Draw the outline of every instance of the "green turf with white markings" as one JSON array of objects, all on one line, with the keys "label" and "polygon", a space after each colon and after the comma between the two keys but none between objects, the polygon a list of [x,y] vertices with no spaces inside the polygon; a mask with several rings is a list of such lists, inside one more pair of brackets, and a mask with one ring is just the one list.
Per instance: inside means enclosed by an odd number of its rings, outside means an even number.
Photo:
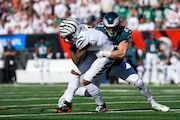
[{"label": "green turf with white markings", "polygon": [[73,102],[73,112],[69,114],[65,113],[59,114],[53,112],[56,107],[57,102],[59,98],[62,94],[66,88],[67,84],[62,84],[46,85],[42,86],[37,84],[26,84],[14,85],[0,84],[0,120],[22,120],[26,119],[31,120],[52,120],[56,119],[61,120],[180,120],[180,86],[174,85],[152,86],[148,86],[156,101],[162,104],[168,105],[171,109],[169,112],[165,112],[153,111],[150,106],[147,100],[140,94],[138,89],[131,85],[123,84],[118,84],[112,85],[106,84],[102,84],[100,90],[104,100],[106,103],[109,110],[107,113],[94,113],[93,110],[95,109],[96,105],[92,98],[82,97],[75,96]]}]

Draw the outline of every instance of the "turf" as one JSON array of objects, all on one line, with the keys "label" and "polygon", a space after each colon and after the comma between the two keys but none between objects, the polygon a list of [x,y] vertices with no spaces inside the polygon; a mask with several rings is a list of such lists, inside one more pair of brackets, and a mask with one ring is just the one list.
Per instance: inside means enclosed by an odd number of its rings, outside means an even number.
[{"label": "turf", "polygon": [[103,98],[107,105],[109,110],[107,113],[97,113],[93,112],[96,106],[96,105],[92,98],[83,97],[75,96],[73,102],[73,112],[69,114],[67,113],[60,114],[54,113],[54,110],[57,106],[57,102],[59,98],[63,93],[66,88],[67,84],[63,84],[45,85],[42,86],[37,84],[24,84],[16,85],[0,84],[0,120],[22,120],[26,119],[29,120],[56,120],[54,119],[63,120],[180,120],[180,86],[174,85],[153,86],[151,85],[148,86],[156,101],[157,101],[170,107],[171,108],[169,112],[153,111],[150,106],[147,100],[140,94],[138,89],[131,85],[125,84],[117,84],[113,85],[107,84],[102,84],[100,89],[102,94]]}]

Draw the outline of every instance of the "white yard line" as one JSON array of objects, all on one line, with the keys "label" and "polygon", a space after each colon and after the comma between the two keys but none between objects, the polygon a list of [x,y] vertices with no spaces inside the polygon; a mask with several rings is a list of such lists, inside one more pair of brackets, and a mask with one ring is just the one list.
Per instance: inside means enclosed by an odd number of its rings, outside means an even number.
[{"label": "white yard line", "polygon": [[[14,105],[0,106],[0,109],[5,108],[21,107],[30,107],[45,106],[55,106],[58,104],[29,104],[25,105]],[[143,103],[147,103],[147,101],[119,101],[117,102],[105,102],[108,104],[127,104],[131,103],[136,104]],[[77,106],[80,105],[92,104],[95,104],[95,102],[87,102],[85,103],[74,103],[72,104]],[[175,100],[171,101],[157,101],[159,102],[163,102],[161,103],[166,102],[171,103],[172,101],[172,103],[176,102],[180,102],[180,100]]]},{"label": "white yard line", "polygon": [[[49,116],[52,115],[50,116],[55,115],[63,115],[67,114],[71,115],[69,114],[76,115],[84,114],[82,115],[87,114],[98,114],[94,112],[73,112],[71,113],[51,113],[37,114],[24,114],[10,115],[0,115],[0,118],[16,117],[20,117],[33,116]],[[123,111],[119,110],[113,110],[109,109],[109,111],[103,114],[121,113],[125,113],[136,112],[150,112],[154,110],[121,110]],[[180,110],[180,109],[171,109],[173,110],[169,110],[173,112],[174,111],[175,112],[179,112]]]},{"label": "white yard line", "polygon": [[[40,96],[43,98],[35,97],[37,96],[33,96],[30,98],[24,98],[20,99],[22,98],[16,99],[18,98],[14,99],[4,99],[0,100],[1,101],[28,101],[32,100],[30,101],[37,100],[58,100],[59,98],[58,97],[54,97],[53,95],[53,97],[49,96],[45,97],[46,96]],[[127,96],[104,96],[103,98],[109,99],[116,98],[121,98],[119,99],[124,98],[131,98],[132,97],[134,100],[138,98],[144,98],[141,96],[136,96],[134,99],[134,96],[130,96],[131,95]],[[168,95],[167,98],[177,98],[177,96],[175,95]],[[156,98],[161,98],[165,96],[163,96],[156,96]],[[81,99],[83,98],[77,97],[74,98],[77,99]],[[87,99],[90,97],[86,97]],[[48,97],[50,98],[47,98]]]}]

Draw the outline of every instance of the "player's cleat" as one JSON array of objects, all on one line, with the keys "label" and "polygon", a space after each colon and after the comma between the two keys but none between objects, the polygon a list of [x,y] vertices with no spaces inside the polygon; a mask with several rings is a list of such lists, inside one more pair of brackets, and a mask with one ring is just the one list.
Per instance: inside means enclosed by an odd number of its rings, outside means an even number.
[{"label": "player's cleat", "polygon": [[96,110],[95,108],[95,112],[107,112],[108,110],[105,104],[105,103],[102,105],[97,105]]},{"label": "player's cleat", "polygon": [[72,111],[72,104],[66,101],[65,100],[64,106],[61,107],[56,109],[55,112],[56,113],[71,113]]},{"label": "player's cleat", "polygon": [[157,103],[153,106],[152,105],[152,109],[157,110],[155,111],[159,111],[166,112],[170,110],[170,108],[164,105]]}]

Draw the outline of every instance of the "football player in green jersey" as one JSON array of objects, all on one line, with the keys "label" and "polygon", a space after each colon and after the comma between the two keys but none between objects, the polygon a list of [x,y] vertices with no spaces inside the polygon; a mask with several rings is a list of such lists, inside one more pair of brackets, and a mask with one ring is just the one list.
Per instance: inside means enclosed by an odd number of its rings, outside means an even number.
[{"label": "football player in green jersey", "polygon": [[[123,61],[123,59],[125,56],[126,52],[128,48],[128,43],[131,38],[132,31],[127,28],[123,26],[120,26],[121,20],[119,16],[114,12],[109,12],[104,16],[103,21],[96,26],[96,30],[97,29],[101,31],[105,34],[106,34],[116,47],[116,50],[112,51],[100,51],[95,55],[98,57],[107,57],[112,59],[116,59],[114,63],[109,70],[109,71],[108,75],[118,77],[137,87],[140,91],[141,94],[150,102],[152,109],[165,112],[168,111],[169,111],[170,108],[164,105],[162,105],[156,102],[150,92],[146,85],[141,79],[133,68],[130,64]],[[76,91],[75,95],[88,96],[89,96],[87,91],[82,87],[81,87]],[[92,82],[98,86],[100,86],[100,80],[97,80],[97,79]],[[85,90],[84,91],[84,92],[81,91]]]},{"label": "football player in green jersey", "polygon": [[[47,75],[48,80],[49,84],[52,84],[51,77],[49,69],[49,60],[47,59],[51,59],[52,56],[50,44],[47,40],[46,42],[44,37],[40,37],[38,42],[34,44],[35,49],[35,53],[34,58],[36,62],[35,61],[35,66],[40,68],[41,78],[41,85],[45,84],[44,83],[44,76]],[[48,74],[43,74],[44,71],[48,72],[46,73]]]},{"label": "football player in green jersey", "polygon": [[[146,67],[146,73],[148,81],[148,83],[159,84],[157,73],[158,72],[157,67],[158,55],[160,42],[158,41],[160,40],[156,40],[155,35],[156,34],[152,32],[151,34],[150,32],[150,37],[145,40],[146,46],[146,64],[145,69]],[[152,76],[154,76],[154,79],[152,79]]]}]

